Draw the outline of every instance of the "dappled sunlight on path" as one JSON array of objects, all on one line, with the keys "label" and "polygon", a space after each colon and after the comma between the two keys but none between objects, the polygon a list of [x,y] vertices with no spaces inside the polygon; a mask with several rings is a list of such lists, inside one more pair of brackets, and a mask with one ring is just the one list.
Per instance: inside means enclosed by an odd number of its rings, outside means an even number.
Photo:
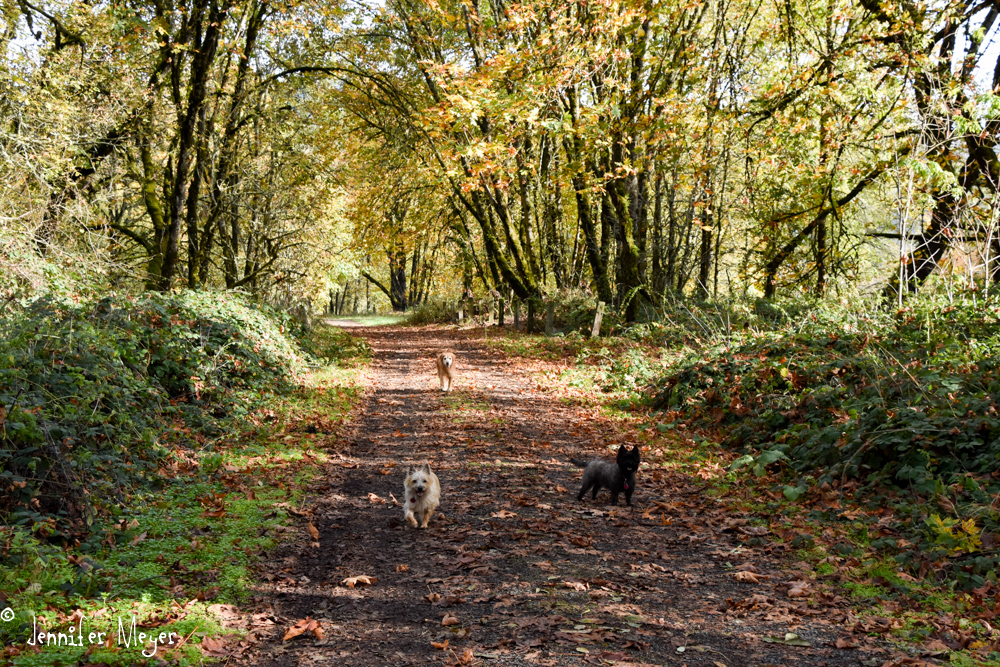
[{"label": "dappled sunlight on path", "polygon": [[[795,575],[771,571],[762,555],[746,544],[745,521],[719,519],[694,481],[678,473],[657,471],[659,486],[650,486],[647,471],[640,470],[633,509],[609,506],[607,494],[576,501],[580,472],[567,459],[603,456],[622,438],[606,420],[594,419],[595,407],[568,405],[529,376],[523,366],[481,345],[482,330],[376,328],[360,330],[375,350],[363,408],[341,442],[333,445],[326,478],[302,509],[318,533],[316,541],[303,526],[300,539],[288,540],[261,570],[246,647],[238,663],[250,665],[399,665],[436,663],[500,665],[856,665],[858,653],[833,648],[846,615],[834,601],[821,609],[785,600],[780,582]],[[407,465],[429,461],[443,484],[442,503],[428,530],[413,530],[402,522],[402,482]],[[457,350],[455,392],[439,391],[432,358],[445,346]],[[282,642],[285,631],[307,617],[321,629]],[[762,641],[795,632],[804,646]],[[770,579],[777,585],[762,589],[759,582]]]}]

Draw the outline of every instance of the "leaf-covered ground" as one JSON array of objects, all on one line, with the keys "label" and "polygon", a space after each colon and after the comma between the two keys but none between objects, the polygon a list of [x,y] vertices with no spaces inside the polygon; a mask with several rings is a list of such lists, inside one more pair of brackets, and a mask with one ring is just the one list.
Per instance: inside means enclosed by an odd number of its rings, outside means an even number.
[{"label": "leaf-covered ground", "polygon": [[[297,510],[300,520],[260,570],[253,598],[232,613],[227,625],[244,631],[216,648],[238,665],[399,665],[418,664],[499,665],[843,665],[924,664],[917,658],[897,657],[839,593],[828,576],[836,561],[819,571],[793,556],[795,547],[774,535],[783,528],[771,517],[737,511],[711,491],[703,477],[671,461],[670,434],[632,428],[596,404],[548,383],[560,364],[510,359],[484,342],[481,330],[362,328],[374,352],[361,411],[342,438],[330,441],[325,474]],[[580,474],[568,458],[608,456],[614,446],[641,443],[646,463],[639,474],[633,509],[609,506],[606,491],[596,500],[576,501]],[[402,520],[402,482],[407,465],[429,460],[443,486],[442,505],[427,531],[412,530]],[[455,393],[438,391],[432,356],[447,346],[459,353]]]}]

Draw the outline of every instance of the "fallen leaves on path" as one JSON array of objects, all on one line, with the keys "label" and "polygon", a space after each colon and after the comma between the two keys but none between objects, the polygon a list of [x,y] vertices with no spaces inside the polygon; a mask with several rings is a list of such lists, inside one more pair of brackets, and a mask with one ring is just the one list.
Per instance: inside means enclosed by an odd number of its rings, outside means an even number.
[{"label": "fallen leaves on path", "polygon": [[298,621],[291,627],[286,630],[282,639],[284,641],[288,641],[307,632],[311,632],[317,640],[322,640],[324,636],[322,628],[319,622],[309,617]]},{"label": "fallen leaves on path", "polygon": [[787,633],[782,637],[763,637],[762,640],[771,643],[779,643],[790,646],[811,647],[811,643],[801,638],[796,633]]},{"label": "fallen leaves on path", "polygon": [[461,655],[456,655],[445,664],[449,667],[470,667],[476,663],[474,652],[470,649],[466,648]]},{"label": "fallen leaves on path", "polygon": [[365,575],[360,575],[358,576],[354,576],[343,579],[341,583],[352,589],[357,585],[370,585],[376,582],[376,578]]},{"label": "fallen leaves on path", "polygon": [[746,583],[759,584],[771,577],[767,575],[758,574],[750,571],[738,571],[733,573],[734,578],[738,581]]},{"label": "fallen leaves on path", "polygon": [[214,657],[230,657],[233,653],[226,646],[224,641],[220,639],[215,639],[207,636],[202,639],[200,646],[203,653],[206,655]]},{"label": "fallen leaves on path", "polygon": [[[368,406],[344,441],[331,444],[328,472],[312,502],[316,524],[323,525],[323,550],[293,542],[275,557],[265,577],[271,588],[260,604],[273,605],[275,618],[306,618],[285,631],[286,641],[324,620],[330,637],[320,649],[307,642],[263,662],[278,667],[336,662],[364,667],[445,663],[454,667],[494,664],[640,666],[687,663],[734,667],[789,663],[845,667],[876,646],[843,597],[814,570],[795,568],[790,544],[808,531],[794,521],[753,511],[734,511],[729,502],[706,494],[706,479],[726,471],[706,461],[699,475],[683,471],[659,445],[674,434],[653,428],[642,434],[625,418],[607,416],[599,396],[555,386],[564,366],[504,358],[471,340],[433,328],[425,330],[371,331],[377,380],[369,385]],[[644,450],[632,507],[610,505],[607,491],[576,500],[582,473],[569,459],[611,457],[619,444],[639,444]],[[442,483],[441,506],[426,529],[411,529],[402,519],[395,496],[407,466],[429,461]],[[444,395],[425,386],[433,368],[420,365],[432,349],[458,347],[463,364],[455,392]],[[554,381],[537,390],[525,374],[547,369]],[[835,572],[858,564],[830,562]]]}]

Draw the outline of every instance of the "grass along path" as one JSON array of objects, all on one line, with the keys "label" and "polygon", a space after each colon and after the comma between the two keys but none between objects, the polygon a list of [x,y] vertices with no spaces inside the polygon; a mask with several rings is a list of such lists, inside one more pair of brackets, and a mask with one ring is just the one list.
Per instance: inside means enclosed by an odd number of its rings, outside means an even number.
[{"label": "grass along path", "polygon": [[[636,429],[637,420],[605,407],[590,392],[550,383],[565,362],[515,359],[484,340],[482,330],[381,328],[361,330],[375,352],[361,411],[341,441],[330,444],[322,480],[312,484],[298,509],[303,518],[260,570],[255,598],[242,610],[246,632],[236,664],[270,666],[339,663],[353,665],[451,664],[456,665],[831,665],[884,664],[894,652],[888,643],[855,631],[857,613],[852,604],[777,534],[769,519],[719,497],[720,463],[709,448],[684,452],[677,445],[686,441],[656,428]],[[645,458],[632,509],[574,498],[581,472],[568,464],[568,457],[606,456],[621,443],[642,445]],[[405,526],[398,501],[406,465],[430,461],[443,486],[442,504],[428,531]],[[456,349],[459,362],[455,393],[443,395],[437,390],[432,358],[444,346]]]}]

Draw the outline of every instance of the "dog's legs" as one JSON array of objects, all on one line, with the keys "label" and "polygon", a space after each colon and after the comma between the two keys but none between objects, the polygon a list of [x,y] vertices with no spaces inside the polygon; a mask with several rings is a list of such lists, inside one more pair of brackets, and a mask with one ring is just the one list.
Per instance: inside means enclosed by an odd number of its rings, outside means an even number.
[{"label": "dog's legs", "polygon": [[[589,490],[590,486],[589,484],[585,484],[581,489],[577,497],[578,500],[582,500],[584,496],[587,492]],[[596,486],[595,488],[595,498],[596,496]]]},{"label": "dog's legs", "polygon": [[592,497],[593,501],[597,499],[598,493],[601,487],[599,484],[595,483],[593,487]]},{"label": "dog's legs", "polygon": [[405,512],[404,517],[407,522],[410,526],[415,528],[419,526],[416,518],[412,510],[408,509]]},{"label": "dog's legs", "polygon": [[425,513],[420,527],[426,529],[433,514],[434,510],[433,508],[428,508]]},{"label": "dog's legs", "polygon": [[627,506],[631,507],[632,504],[631,501],[632,494],[631,490],[625,492]]},{"label": "dog's legs", "polygon": [[617,506],[619,494],[618,492],[612,492],[611,495],[611,504],[615,506]]}]

